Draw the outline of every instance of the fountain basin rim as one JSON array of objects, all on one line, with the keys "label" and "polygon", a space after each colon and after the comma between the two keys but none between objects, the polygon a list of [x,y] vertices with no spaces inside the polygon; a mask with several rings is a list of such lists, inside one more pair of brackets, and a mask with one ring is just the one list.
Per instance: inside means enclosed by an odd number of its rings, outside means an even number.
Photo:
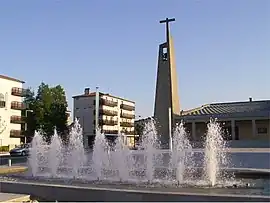
[{"label": "fountain basin rim", "polygon": [[[61,188],[78,189],[89,190],[98,191],[125,192],[129,193],[154,194],[175,195],[192,196],[198,196],[225,197],[246,198],[248,198],[246,197],[253,199],[251,198],[259,199],[257,198],[268,200],[270,201],[270,196],[258,195],[251,195],[231,194],[220,194],[214,193],[208,194],[210,193],[190,192],[186,192],[164,191],[160,190],[156,191],[151,190],[147,190],[147,188],[141,189],[123,189],[104,187],[96,187],[92,185],[90,186],[73,185],[69,185],[50,183],[38,183],[34,181],[29,182],[17,181],[0,180],[1,185],[2,184],[7,184],[20,185],[20,187],[27,186],[27,185],[34,186],[39,186],[50,187]],[[1,190],[0,190],[0,192],[6,192]],[[114,186],[113,183],[112,186]]]}]

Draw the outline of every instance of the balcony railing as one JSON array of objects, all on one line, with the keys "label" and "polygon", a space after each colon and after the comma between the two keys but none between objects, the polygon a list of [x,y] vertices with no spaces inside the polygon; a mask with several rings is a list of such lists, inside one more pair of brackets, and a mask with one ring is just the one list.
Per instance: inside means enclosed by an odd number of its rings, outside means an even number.
[{"label": "balcony railing", "polygon": [[15,137],[16,138],[20,137],[24,137],[23,132],[20,130],[11,130],[10,133],[10,137]]},{"label": "balcony railing", "polygon": [[[111,110],[99,109],[99,115],[113,116],[117,116],[118,114],[118,112],[116,111]],[[94,115],[96,113],[94,109]]]},{"label": "balcony railing", "polygon": [[11,94],[15,96],[25,97],[27,94],[27,93],[26,89],[15,87],[14,86],[11,90]]},{"label": "balcony railing", "polygon": [[116,130],[103,130],[101,131],[105,134],[118,134],[118,131]]},{"label": "balcony railing", "polygon": [[11,102],[11,109],[19,110],[23,110],[27,108],[27,105],[25,103],[21,102],[18,102],[15,101]]},{"label": "balcony railing", "polygon": [[109,106],[113,107],[117,106],[118,103],[117,102],[102,98],[100,100],[100,104],[107,106]]},{"label": "balcony railing", "polygon": [[134,123],[130,122],[120,122],[120,126],[127,127],[134,127]]},{"label": "balcony railing", "polygon": [[6,102],[4,101],[0,101],[0,108],[4,108],[6,106]]},{"label": "balcony railing", "polygon": [[[100,98],[99,103],[100,107],[102,105],[113,107],[116,107],[118,103],[117,102],[102,98]],[[96,101],[94,100],[93,104],[95,105]]]},{"label": "balcony railing", "polygon": [[127,131],[122,133],[126,134],[124,135],[134,135],[136,133],[133,131]]},{"label": "balcony railing", "polygon": [[116,120],[100,119],[99,121],[99,125],[108,125],[113,126],[118,124],[118,121]]},{"label": "balcony railing", "polygon": [[13,123],[20,124],[25,123],[25,117],[19,116],[11,116],[10,118],[10,122]]},{"label": "balcony railing", "polygon": [[135,115],[131,114],[124,113],[122,112],[120,116],[123,118],[134,119],[135,117]]},{"label": "balcony railing", "polygon": [[135,106],[131,106],[126,104],[121,104],[120,107],[121,108],[125,110],[127,110],[131,111],[135,110]]}]

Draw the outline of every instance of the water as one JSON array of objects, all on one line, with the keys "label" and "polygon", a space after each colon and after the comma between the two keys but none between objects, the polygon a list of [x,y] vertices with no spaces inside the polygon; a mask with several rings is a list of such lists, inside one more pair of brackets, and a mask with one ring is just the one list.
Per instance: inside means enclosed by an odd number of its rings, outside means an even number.
[{"label": "water", "polygon": [[142,139],[142,147],[144,150],[145,151],[144,156],[144,161],[146,170],[146,177],[149,182],[152,182],[154,178],[154,173],[155,169],[154,167],[156,150],[158,146],[158,139],[154,120],[151,120],[151,121],[145,124],[145,126]]},{"label": "water", "polygon": [[211,119],[207,126],[207,131],[205,145],[204,150],[205,148],[204,166],[205,178],[208,183],[212,186],[216,185],[219,178],[223,178],[222,177],[220,173],[220,167],[226,165],[229,160],[227,156],[226,149],[227,149],[226,144],[222,136],[222,130],[219,124],[213,119]]},{"label": "water", "polygon": [[67,148],[68,150],[68,159],[69,159],[68,163],[72,170],[73,177],[79,177],[79,170],[83,165],[86,160],[85,154],[84,150],[83,139],[82,129],[77,119],[75,119],[74,125],[71,130],[71,132],[69,138],[69,143]]},{"label": "water", "polygon": [[54,134],[51,140],[51,143],[48,154],[49,152],[48,165],[50,166],[51,174],[52,177],[57,177],[58,168],[61,162],[62,151],[61,151],[63,147],[62,148],[62,143],[60,138],[57,133],[56,128],[54,131]]},{"label": "water", "polygon": [[190,143],[188,139],[188,136],[184,127],[184,123],[182,122],[179,124],[177,124],[175,129],[173,133],[172,144],[172,150],[171,154],[170,167],[172,173],[174,167],[175,169],[176,167],[176,179],[179,184],[182,184],[184,180],[184,175],[188,162],[191,163],[191,167],[193,162],[192,159],[192,148]]},{"label": "water", "polygon": [[128,163],[129,150],[127,146],[123,144],[123,138],[121,134],[116,140],[115,146],[115,150],[113,162],[115,166],[115,167],[118,171],[118,175],[119,181],[124,182],[129,180],[130,178],[129,174],[130,170]]},{"label": "water", "polygon": [[95,172],[95,175],[98,180],[102,180],[103,178],[103,168],[107,168],[106,167],[108,164],[108,151],[109,147],[104,134],[100,132],[99,128],[97,131],[97,134],[95,138],[95,142],[93,150],[92,163],[93,168]]},{"label": "water", "polygon": [[53,137],[51,143],[45,143],[40,133],[36,132],[33,142],[29,162],[33,177],[50,177],[66,179],[92,180],[116,182],[126,182],[139,184],[144,183],[155,185],[156,183],[168,185],[187,185],[203,187],[225,187],[242,183],[224,175],[224,166],[226,166],[229,159],[225,154],[226,146],[221,134],[220,126],[214,121],[209,122],[206,138],[204,157],[200,158],[204,160],[204,165],[197,166],[196,155],[193,151],[186,132],[183,123],[179,123],[174,130],[172,138],[172,151],[160,149],[159,141],[155,126],[155,122],[152,120],[146,124],[141,145],[139,150],[130,150],[125,146],[121,134],[116,140],[115,145],[109,145],[104,134],[97,130],[93,151],[87,154],[84,150],[82,130],[77,119],[69,135],[69,141],[67,145],[62,144],[56,132]]},{"label": "water", "polygon": [[35,136],[33,138],[31,145],[32,146],[30,150],[30,156],[28,161],[31,169],[32,173],[33,176],[37,176],[37,175],[39,171],[39,167],[42,161],[43,162],[44,162],[44,158],[45,152],[44,148],[46,145],[46,143],[44,139],[42,134],[38,132],[35,132]]}]

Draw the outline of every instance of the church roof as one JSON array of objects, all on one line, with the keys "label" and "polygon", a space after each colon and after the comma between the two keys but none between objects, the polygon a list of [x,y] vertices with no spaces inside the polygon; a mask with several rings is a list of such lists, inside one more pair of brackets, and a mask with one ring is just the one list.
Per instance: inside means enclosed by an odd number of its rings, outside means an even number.
[{"label": "church roof", "polygon": [[262,100],[260,101],[237,102],[219,103],[217,103],[203,105],[200,107],[192,109],[187,111],[183,111],[181,112],[181,116],[197,116],[206,115],[204,116],[211,115],[219,115],[226,114],[226,115],[230,114],[241,113],[241,114],[246,113],[265,112],[270,112],[270,100]]}]

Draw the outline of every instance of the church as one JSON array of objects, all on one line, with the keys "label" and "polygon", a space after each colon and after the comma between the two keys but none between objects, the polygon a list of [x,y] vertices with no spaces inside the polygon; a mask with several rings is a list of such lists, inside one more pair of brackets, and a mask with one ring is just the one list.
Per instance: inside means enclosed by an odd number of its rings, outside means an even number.
[{"label": "church", "polygon": [[156,84],[156,88],[154,108],[154,117],[157,123],[157,130],[161,137],[161,144],[168,145],[171,133],[175,124],[183,121],[192,141],[202,141],[204,138],[207,131],[207,124],[210,120],[212,118],[216,119],[222,125],[224,139],[229,140],[250,140],[250,142],[256,142],[257,139],[261,143],[265,140],[268,144],[270,141],[270,100],[253,101],[250,97],[247,101],[235,102],[205,104],[196,108],[188,110],[181,110],[179,104],[178,85],[175,59],[173,41],[168,24],[176,19],[167,19],[160,21],[160,23],[165,23],[166,27],[166,41],[159,45],[158,62]]}]

